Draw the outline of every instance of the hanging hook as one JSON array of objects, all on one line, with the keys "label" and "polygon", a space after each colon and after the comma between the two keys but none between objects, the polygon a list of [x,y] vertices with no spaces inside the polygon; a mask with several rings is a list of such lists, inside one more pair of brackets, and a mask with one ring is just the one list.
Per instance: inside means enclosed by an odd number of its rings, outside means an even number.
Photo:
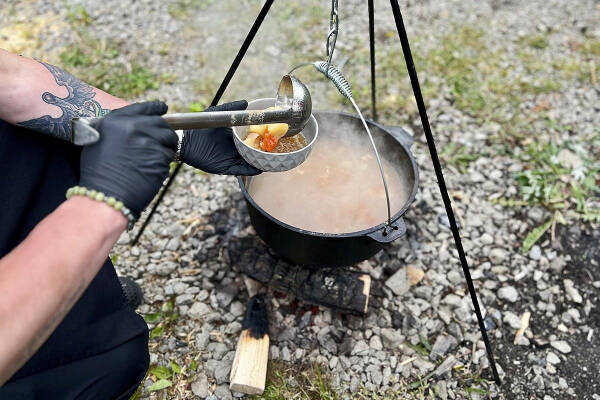
[{"label": "hanging hook", "polygon": [[326,76],[329,77],[329,69],[335,48],[338,32],[339,25],[338,10],[338,0],[332,0],[332,5],[330,17],[330,28],[326,40],[326,54],[328,57],[326,72]]}]

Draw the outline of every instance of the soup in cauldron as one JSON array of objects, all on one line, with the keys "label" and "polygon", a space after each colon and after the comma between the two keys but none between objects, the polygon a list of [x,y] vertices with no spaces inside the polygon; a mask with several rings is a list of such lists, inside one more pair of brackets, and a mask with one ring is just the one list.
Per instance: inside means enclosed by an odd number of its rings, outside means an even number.
[{"label": "soup in cauldron", "polygon": [[[250,195],[259,206],[270,215],[285,223],[300,229],[323,233],[349,233],[371,228],[387,220],[387,208],[384,188],[379,168],[369,140],[361,136],[354,137],[350,141],[335,137],[323,136],[316,142],[310,156],[303,164],[289,171],[272,173],[266,172],[252,178],[248,190]],[[382,157],[382,162],[389,190],[392,215],[399,211],[409,198],[411,187],[407,178]]]}]

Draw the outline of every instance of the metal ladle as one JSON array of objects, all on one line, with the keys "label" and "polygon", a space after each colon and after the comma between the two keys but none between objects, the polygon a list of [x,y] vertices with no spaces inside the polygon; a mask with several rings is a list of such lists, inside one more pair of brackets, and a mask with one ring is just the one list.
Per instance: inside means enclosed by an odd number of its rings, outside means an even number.
[{"label": "metal ladle", "polygon": [[[304,84],[292,75],[285,75],[280,82],[275,103],[276,109],[268,110],[217,111],[184,113],[178,113],[166,114],[162,116],[173,130],[256,125],[271,123],[285,123],[289,126],[285,136],[293,136],[301,132],[310,118],[312,110],[312,103],[310,93]],[[71,127],[72,142],[77,145],[87,145],[97,142],[100,136],[94,125],[103,117],[84,117],[80,118],[72,118]]]}]

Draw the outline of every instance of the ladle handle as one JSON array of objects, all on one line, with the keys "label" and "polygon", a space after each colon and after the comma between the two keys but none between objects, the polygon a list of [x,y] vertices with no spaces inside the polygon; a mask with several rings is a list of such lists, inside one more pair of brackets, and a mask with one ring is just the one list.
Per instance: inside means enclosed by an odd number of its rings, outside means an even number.
[{"label": "ladle handle", "polygon": [[[283,108],[285,109],[261,110],[225,111],[196,112],[190,113],[178,113],[166,114],[162,116],[173,130],[241,126],[254,125],[272,123],[290,123],[292,115],[292,108]],[[72,126],[71,132],[72,136],[71,141],[77,145],[86,145],[94,143],[99,139],[99,134],[93,126],[103,117],[86,117],[82,118],[73,118],[71,122]]]},{"label": "ladle handle", "polygon": [[176,130],[181,129],[191,129],[256,125],[270,123],[285,123],[290,121],[292,112],[290,107],[286,109],[262,110],[224,111],[199,112],[189,113],[180,113],[166,114],[163,117],[172,129]]}]

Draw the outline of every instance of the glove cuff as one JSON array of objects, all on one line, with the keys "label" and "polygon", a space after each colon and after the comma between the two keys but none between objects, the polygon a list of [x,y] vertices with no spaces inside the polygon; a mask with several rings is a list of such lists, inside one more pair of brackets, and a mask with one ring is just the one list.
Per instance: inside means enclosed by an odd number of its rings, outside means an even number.
[{"label": "glove cuff", "polygon": [[128,220],[127,230],[131,230],[137,219],[128,207],[126,207],[122,202],[111,196],[107,196],[102,192],[80,186],[73,186],[66,191],[66,198],[68,199],[73,196],[79,195],[80,196],[85,196],[89,198],[106,204],[112,208],[122,213]]},{"label": "glove cuff", "polygon": [[174,132],[178,135],[178,140],[177,147],[174,159],[175,162],[181,162],[183,161],[182,152],[183,138],[184,136],[186,131],[181,130],[177,130]]}]

